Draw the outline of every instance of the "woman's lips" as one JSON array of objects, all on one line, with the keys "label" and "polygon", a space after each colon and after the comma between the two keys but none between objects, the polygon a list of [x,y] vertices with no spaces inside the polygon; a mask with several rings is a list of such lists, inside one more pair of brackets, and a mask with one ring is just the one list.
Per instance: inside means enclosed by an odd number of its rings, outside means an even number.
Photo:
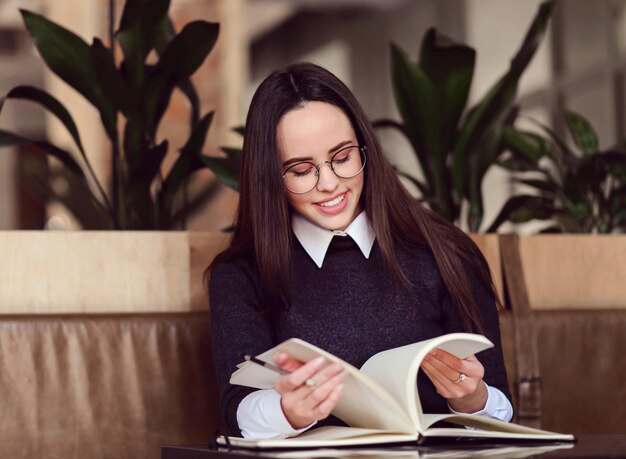
[{"label": "woman's lips", "polygon": [[[323,201],[320,203],[315,203],[316,208],[321,212],[328,215],[334,215],[339,213],[344,210],[347,205],[349,198],[349,192],[346,192],[331,199]],[[320,204],[324,203],[327,204],[338,199],[342,199],[337,204],[330,206],[324,206]]]}]

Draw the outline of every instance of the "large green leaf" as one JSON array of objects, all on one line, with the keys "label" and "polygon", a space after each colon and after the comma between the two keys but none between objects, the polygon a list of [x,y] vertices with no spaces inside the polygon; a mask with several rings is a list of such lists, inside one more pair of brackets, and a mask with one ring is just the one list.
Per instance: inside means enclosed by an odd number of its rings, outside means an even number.
[{"label": "large green leaf", "polygon": [[469,204],[467,218],[468,229],[472,232],[478,232],[482,224],[483,216],[484,212],[482,186],[484,176],[486,172],[495,162],[501,150],[500,131],[491,131],[485,136],[480,154],[471,155],[467,164],[468,170],[467,192],[466,197]]},{"label": "large green leaf", "polygon": [[585,155],[590,155],[598,151],[599,145],[598,137],[595,131],[589,122],[582,116],[572,111],[565,111],[565,120],[569,131],[575,143]]},{"label": "large green leaf", "polygon": [[186,143],[181,150],[180,154],[164,181],[161,193],[161,199],[164,209],[170,209],[176,194],[184,183],[194,172],[203,167],[202,163],[199,158],[200,152],[204,144],[214,116],[214,112],[208,112],[195,127]]},{"label": "large green leaf", "polygon": [[160,144],[147,150],[139,159],[137,167],[129,172],[129,183],[136,183],[149,190],[152,183],[161,169],[163,161],[168,153],[169,144],[167,140],[163,140]]},{"label": "large green leaf", "polygon": [[544,197],[531,195],[518,195],[510,198],[504,205],[501,210],[487,230],[488,233],[495,232],[504,222],[509,221],[515,223],[524,223],[534,219],[538,219],[543,220],[551,218],[555,211],[552,200]]},{"label": "large green leaf", "polygon": [[[192,126],[194,126],[199,122],[200,114],[200,102],[198,94],[190,78],[182,81],[178,85],[178,87],[183,94],[187,97],[190,105],[190,121]],[[158,29],[155,41],[155,50],[160,57],[167,46],[175,36],[175,28],[170,18],[162,22],[160,28]]]},{"label": "large green leaf", "polygon": [[539,46],[544,35],[557,3],[553,0],[549,1],[544,1],[540,6],[539,10],[535,16],[519,50],[514,57],[511,63],[511,71],[519,77],[524,71],[534,56]]},{"label": "large green leaf", "polygon": [[514,181],[521,184],[534,188],[544,193],[544,195],[554,196],[558,191],[558,185],[550,180],[534,178],[515,178]]},{"label": "large green leaf", "polygon": [[231,128],[232,131],[237,133],[238,134],[242,137],[244,137],[245,133],[245,127],[244,125],[241,125]]},{"label": "large green leaf", "polygon": [[81,168],[70,153],[46,141],[36,140],[29,139],[10,132],[0,129],[0,148],[24,145],[32,145],[38,147],[42,153],[45,153],[57,159],[70,170],[85,180],[85,177]]},{"label": "large green leaf", "polygon": [[227,147],[221,147],[221,150],[226,154],[226,158],[220,157],[211,157],[204,155],[200,155],[198,156],[203,166],[211,169],[222,182],[236,191],[239,191],[239,180],[241,168],[241,160],[242,150],[237,148]]},{"label": "large green leaf", "polygon": [[511,126],[503,126],[501,133],[501,144],[503,148],[509,151],[515,156],[523,159],[536,166],[543,157],[552,155],[552,148],[549,142],[544,138],[535,133],[518,130]]},{"label": "large green leaf", "polygon": [[[85,164],[91,174],[92,179],[99,190],[102,197],[106,204],[109,208],[109,212],[113,212],[107,196],[99,182],[93,170],[85,151],[76,125],[70,113],[60,101],[45,91],[31,86],[17,86],[8,93],[5,98],[28,100],[40,104],[57,118],[64,126],[70,134],[79,150]],[[0,111],[4,102],[4,98],[0,100]]]},{"label": "large green leaf", "polygon": [[95,38],[90,48],[90,52],[98,83],[106,99],[110,101],[117,111],[121,111],[128,118],[138,116],[138,103],[136,102],[137,96],[130,89],[126,81],[116,67],[111,50],[105,46],[100,39]]},{"label": "large green leaf", "polygon": [[466,107],[474,70],[475,58],[475,50],[464,44],[458,43],[443,35],[432,27],[426,34],[422,43],[419,64],[433,83],[438,106],[439,106],[441,144],[443,148],[442,153],[446,155],[451,147],[461,115]]},{"label": "large green leaf", "polygon": [[143,87],[145,76],[145,60],[149,52],[154,48],[159,33],[166,19],[170,4],[170,0],[127,0],[123,10],[119,29],[116,33],[116,37],[122,48],[125,60],[125,67],[130,86],[135,90],[139,90]]},{"label": "large green leaf", "polygon": [[496,132],[503,123],[507,110],[511,107],[516,91],[517,81],[503,77],[497,83],[471,112],[465,121],[457,138],[452,151],[452,172],[454,187],[457,192],[467,195],[470,176],[467,175],[469,162],[472,155],[478,154],[485,139]]},{"label": "large green leaf", "polygon": [[[464,123],[459,136],[453,148],[452,156],[453,170],[453,180],[456,190],[464,190],[467,194],[469,179],[466,174],[469,157],[481,153],[484,143],[488,137],[496,136],[507,117],[516,94],[518,82],[522,74],[531,60],[545,32],[554,7],[554,1],[549,1],[542,4],[506,74],[498,80],[483,99],[470,112]],[[473,180],[482,180],[481,176]],[[487,155],[492,156],[492,152],[487,152]]]},{"label": "large green leaf", "polygon": [[442,173],[435,170],[438,166],[436,158],[440,157],[441,148],[439,119],[435,89],[427,74],[417,65],[410,60],[405,52],[393,43],[391,47],[392,71],[392,78],[396,103],[402,119],[409,140],[412,145],[425,178],[427,188],[431,194],[437,195],[437,190],[442,188],[443,183],[437,182]]},{"label": "large green leaf", "polygon": [[123,143],[124,158],[131,173],[137,169],[137,165],[141,159],[145,155],[149,148],[148,141],[146,137],[143,123],[144,119],[140,117],[134,118],[128,118],[124,130]]},{"label": "large green leaf", "polygon": [[502,158],[498,159],[494,164],[502,168],[511,172],[523,172],[538,171],[537,165],[527,160],[526,158],[517,156],[510,156],[512,157]]},{"label": "large green leaf", "polygon": [[0,100],[0,112],[2,109],[5,99],[19,99],[32,101],[42,106],[55,116],[64,126],[69,132],[82,155],[86,159],[84,150],[77,127],[71,115],[64,105],[60,102],[56,98],[45,91],[35,87],[29,86],[17,86],[9,91],[5,97]]},{"label": "large green leaf", "polygon": [[177,82],[189,77],[199,68],[213,48],[217,40],[219,33],[219,24],[200,20],[188,23],[179,34],[175,36],[165,48],[157,65],[157,72],[161,71],[166,74],[172,74]]},{"label": "large green leaf", "polygon": [[99,110],[107,135],[114,140],[117,135],[117,120],[116,111],[111,102],[106,98],[97,82],[97,77],[92,64],[90,46],[74,33],[52,22],[40,15],[24,10],[20,10],[26,27],[29,32],[40,55],[50,70],[82,95]]},{"label": "large green leaf", "polygon": [[211,157],[204,155],[200,155],[199,158],[203,165],[213,171],[221,181],[234,190],[239,191],[239,185],[238,180],[240,163],[232,158]]},{"label": "large green leaf", "polygon": [[182,31],[171,40],[164,50],[158,62],[150,73],[147,82],[145,104],[145,111],[148,133],[153,139],[157,127],[168,105],[173,89],[186,80],[199,68],[213,48],[219,33],[219,24],[202,21],[195,21],[186,25]]}]

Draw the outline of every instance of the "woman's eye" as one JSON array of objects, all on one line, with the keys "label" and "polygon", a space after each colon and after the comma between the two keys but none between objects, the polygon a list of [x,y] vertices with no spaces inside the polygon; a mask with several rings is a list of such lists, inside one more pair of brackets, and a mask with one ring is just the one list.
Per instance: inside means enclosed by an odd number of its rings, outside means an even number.
[{"label": "woman's eye", "polygon": [[298,177],[308,175],[313,169],[314,168],[310,165],[302,165],[300,166],[296,166],[290,169],[288,172]]},{"label": "woman's eye", "polygon": [[350,158],[350,154],[348,153],[344,154],[340,154],[333,158],[333,163],[341,164],[347,162]]}]

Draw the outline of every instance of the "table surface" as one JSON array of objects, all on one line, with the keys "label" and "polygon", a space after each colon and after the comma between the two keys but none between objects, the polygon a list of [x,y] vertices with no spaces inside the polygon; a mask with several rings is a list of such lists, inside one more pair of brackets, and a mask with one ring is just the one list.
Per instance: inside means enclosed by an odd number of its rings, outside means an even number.
[{"label": "table surface", "polygon": [[626,458],[626,434],[614,435],[595,435],[579,435],[575,443],[548,444],[540,445],[507,444],[495,445],[462,443],[416,446],[394,446],[383,448],[362,448],[334,449],[253,451],[249,450],[212,450],[207,446],[165,446],[161,448],[161,459],[216,459],[277,458],[320,459],[325,458],[359,459],[398,458],[402,459],[417,458],[458,458],[462,457],[517,458],[541,457],[546,458]]}]

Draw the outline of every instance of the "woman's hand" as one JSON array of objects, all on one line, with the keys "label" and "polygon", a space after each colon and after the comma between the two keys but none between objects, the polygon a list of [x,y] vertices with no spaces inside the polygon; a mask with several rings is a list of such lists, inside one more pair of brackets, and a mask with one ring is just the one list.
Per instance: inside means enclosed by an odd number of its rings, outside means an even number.
[{"label": "woman's hand", "polygon": [[274,387],[281,395],[281,406],[286,418],[294,429],[303,428],[318,420],[326,418],[338,403],[343,387],[343,382],[348,376],[348,372],[343,370],[341,366],[335,363],[328,365],[324,357],[319,357],[304,364],[292,358],[286,353],[281,353],[273,357],[275,364],[282,369],[291,373],[279,377]]},{"label": "woman's hand", "polygon": [[457,412],[470,413],[482,410],[485,406],[488,394],[487,387],[483,382],[484,368],[474,355],[461,359],[441,349],[435,349],[429,353],[420,366],[433,383],[438,393],[447,400],[450,407]]}]

